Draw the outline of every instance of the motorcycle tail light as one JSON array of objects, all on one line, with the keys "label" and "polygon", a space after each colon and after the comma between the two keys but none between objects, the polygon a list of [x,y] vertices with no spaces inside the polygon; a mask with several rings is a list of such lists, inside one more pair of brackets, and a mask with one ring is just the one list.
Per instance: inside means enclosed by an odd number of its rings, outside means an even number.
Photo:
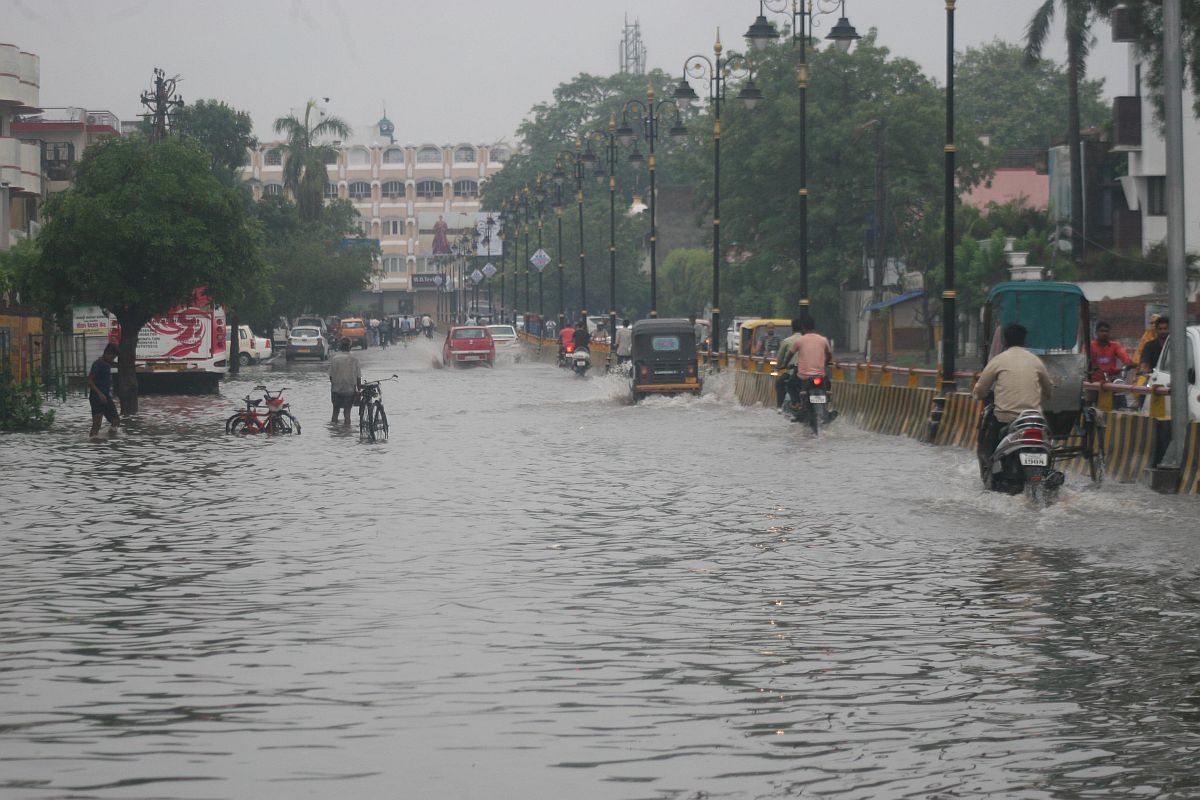
[{"label": "motorcycle tail light", "polygon": [[574,351],[574,346],[573,344],[571,345],[567,345],[566,348],[566,353],[571,355]]},{"label": "motorcycle tail light", "polygon": [[1038,444],[1044,443],[1045,438],[1042,430],[1037,428],[1026,428],[1021,431],[1021,442],[1039,443]]},{"label": "motorcycle tail light", "polygon": [[814,377],[812,382],[814,386],[821,386],[823,383],[823,377]]},{"label": "motorcycle tail light", "polygon": [[696,377],[696,365],[693,363],[689,363],[687,367],[687,375],[690,377]]},{"label": "motorcycle tail light", "polygon": [[642,365],[639,370],[640,377],[644,379],[649,377],[649,367]]}]

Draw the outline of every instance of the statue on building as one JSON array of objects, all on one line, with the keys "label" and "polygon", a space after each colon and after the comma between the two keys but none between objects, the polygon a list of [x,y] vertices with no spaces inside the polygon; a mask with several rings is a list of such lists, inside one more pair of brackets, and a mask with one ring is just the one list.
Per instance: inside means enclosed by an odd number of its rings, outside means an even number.
[{"label": "statue on building", "polygon": [[433,254],[438,255],[446,255],[451,254],[451,246],[448,237],[449,226],[440,214],[437,221],[433,226],[434,237],[432,247]]}]

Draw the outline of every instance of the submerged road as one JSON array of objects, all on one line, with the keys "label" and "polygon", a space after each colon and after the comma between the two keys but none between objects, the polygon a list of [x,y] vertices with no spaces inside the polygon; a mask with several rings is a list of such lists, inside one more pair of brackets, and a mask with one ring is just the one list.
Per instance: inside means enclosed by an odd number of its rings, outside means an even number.
[{"label": "submerged road", "polygon": [[[712,381],[702,398],[654,399],[632,407],[618,378],[578,379],[547,364],[519,363],[462,371],[433,369],[440,342],[365,353],[367,377],[401,376],[384,390],[393,430],[387,443],[360,443],[356,429],[330,428],[325,364],[281,364],[250,368],[218,397],[149,398],[124,436],[89,444],[83,400],[61,407],[55,432],[0,439],[0,798],[784,798],[1194,798],[1200,796],[1200,527],[1195,499],[1158,496],[1139,486],[1087,487],[1072,477],[1059,504],[1037,513],[1018,499],[980,493],[970,454],[834,426],[819,442],[767,410],[739,407],[728,376]],[[225,437],[221,422],[256,382],[287,391],[304,429],[300,437]]]}]

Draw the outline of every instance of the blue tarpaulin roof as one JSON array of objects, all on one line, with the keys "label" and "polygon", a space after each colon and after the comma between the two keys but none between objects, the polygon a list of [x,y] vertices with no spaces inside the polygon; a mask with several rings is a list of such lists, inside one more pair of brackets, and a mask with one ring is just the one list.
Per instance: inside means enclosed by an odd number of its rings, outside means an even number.
[{"label": "blue tarpaulin roof", "polygon": [[915,290],[875,303],[869,304],[864,310],[869,312],[897,305],[922,296],[924,294],[924,290]]}]

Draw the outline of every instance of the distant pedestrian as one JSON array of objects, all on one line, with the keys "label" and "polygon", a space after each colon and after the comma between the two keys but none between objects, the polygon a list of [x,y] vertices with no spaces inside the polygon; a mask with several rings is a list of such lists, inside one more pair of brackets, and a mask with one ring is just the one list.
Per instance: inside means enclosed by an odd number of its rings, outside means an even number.
[{"label": "distant pedestrian", "polygon": [[622,323],[622,327],[617,331],[616,344],[616,352],[618,364],[622,364],[630,361],[632,352],[633,334],[629,319],[625,318]]},{"label": "distant pedestrian", "polygon": [[350,425],[350,410],[361,387],[361,372],[358,360],[350,354],[350,341],[344,338],[339,345],[340,351],[330,359],[329,373],[331,388],[331,400],[333,408],[330,424],[336,424],[339,410],[343,412],[345,425]]},{"label": "distant pedestrian", "polygon": [[98,436],[102,418],[109,420],[111,431],[115,433],[119,425],[119,414],[112,396],[112,365],[119,353],[116,344],[110,343],[105,346],[102,356],[92,364],[88,375],[89,401],[92,417],[90,437],[94,438]]}]

